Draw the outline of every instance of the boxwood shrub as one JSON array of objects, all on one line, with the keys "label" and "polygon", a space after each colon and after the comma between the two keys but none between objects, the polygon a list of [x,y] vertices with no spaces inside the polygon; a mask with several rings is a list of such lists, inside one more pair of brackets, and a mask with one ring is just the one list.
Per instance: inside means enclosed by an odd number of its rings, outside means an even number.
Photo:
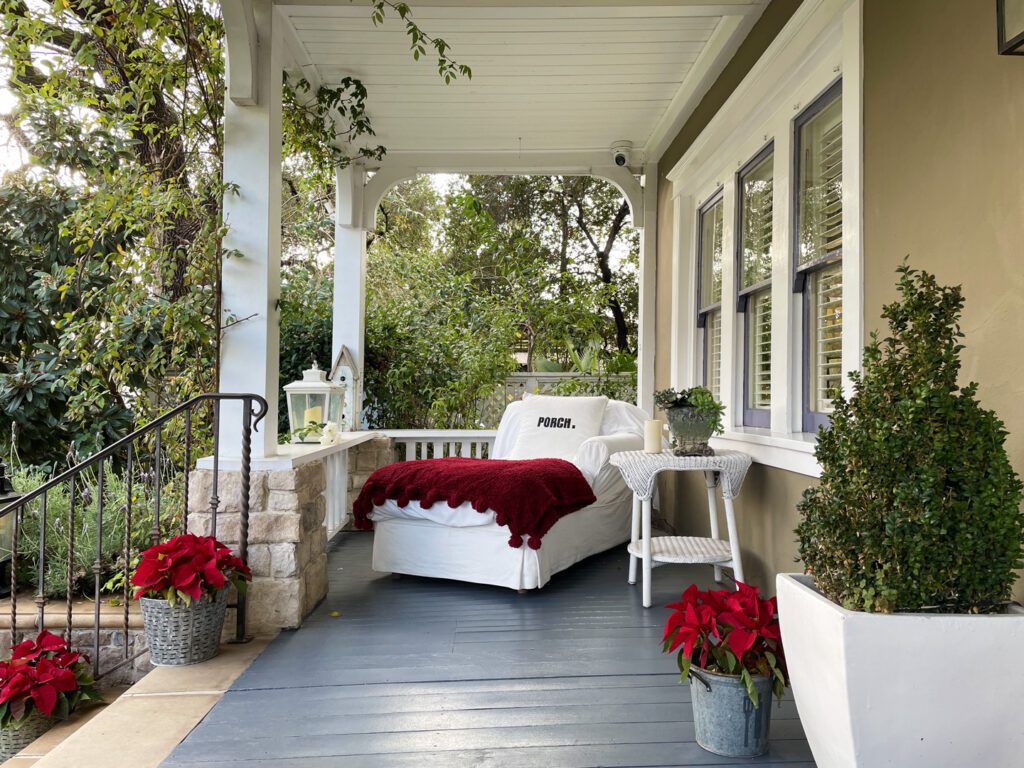
[{"label": "boxwood shrub", "polygon": [[891,331],[883,340],[875,332],[864,352],[863,374],[851,374],[853,392],[848,399],[836,392],[830,427],[819,430],[816,456],[822,468],[820,484],[807,490],[799,507],[803,519],[797,529],[800,555],[820,590],[846,608],[875,612],[928,611],[977,613],[999,611],[1007,602],[1022,559],[1024,516],[1021,511],[1022,485],[1006,455],[1004,423],[977,401],[978,384],[959,385],[963,333],[958,325],[964,301],[959,287],[940,286],[933,275],[903,265],[898,271],[899,299],[883,309]]}]

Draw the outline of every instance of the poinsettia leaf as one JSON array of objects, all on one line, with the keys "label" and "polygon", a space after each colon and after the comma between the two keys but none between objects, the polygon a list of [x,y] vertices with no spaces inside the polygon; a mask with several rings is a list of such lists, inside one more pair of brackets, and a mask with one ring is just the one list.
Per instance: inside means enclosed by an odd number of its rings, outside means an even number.
[{"label": "poinsettia leaf", "polygon": [[759,698],[757,690],[749,671],[744,668],[741,673],[741,679],[755,708],[759,706]]}]

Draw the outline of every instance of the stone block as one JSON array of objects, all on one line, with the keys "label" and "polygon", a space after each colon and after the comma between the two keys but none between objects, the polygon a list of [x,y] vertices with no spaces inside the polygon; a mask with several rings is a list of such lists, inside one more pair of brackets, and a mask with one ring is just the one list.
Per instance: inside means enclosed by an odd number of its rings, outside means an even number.
[{"label": "stone block", "polygon": [[298,512],[301,507],[298,493],[294,491],[273,490],[268,493],[266,510],[273,512]]},{"label": "stone block", "polygon": [[325,553],[322,553],[311,561],[303,573],[303,580],[305,584],[304,599],[302,610],[304,616],[308,615],[327,594],[328,586],[327,558]]},{"label": "stone block", "polygon": [[247,627],[249,632],[255,634],[270,632],[278,629],[299,627],[303,618],[302,611],[305,604],[305,586],[303,580],[298,578],[280,579],[255,578],[247,592]]},{"label": "stone block", "polygon": [[365,484],[371,473],[367,472],[351,472],[350,475],[354,488],[361,489]]},{"label": "stone block", "polygon": [[[217,495],[219,500],[218,513],[238,513],[242,510],[241,474],[236,471],[222,471],[218,473]],[[211,498],[213,491],[213,474],[211,470],[193,470],[190,474],[188,512],[209,512],[211,508]],[[262,509],[266,506],[267,472],[253,472],[250,477],[250,492],[249,505],[250,511]]]},{"label": "stone block", "polygon": [[303,506],[301,513],[303,530],[306,532],[312,531],[318,527],[322,527],[326,516],[326,499],[322,496],[318,496],[315,500]]},{"label": "stone block", "polygon": [[297,557],[299,544],[295,543],[278,543],[268,545],[271,564],[271,575],[275,578],[288,578],[297,576],[300,571],[300,564]]},{"label": "stone block", "polygon": [[300,489],[308,489],[312,494],[322,492],[326,485],[326,480],[322,461],[311,461],[289,470],[276,471],[269,473],[267,484],[269,490],[286,491],[294,491]]},{"label": "stone block", "polygon": [[301,516],[293,513],[279,513],[267,512],[253,515],[250,519],[249,543],[268,543],[299,542],[301,537]]},{"label": "stone block", "polygon": [[250,544],[248,548],[248,563],[253,573],[254,577],[266,577],[271,575],[272,564],[271,545],[265,544]]},{"label": "stone block", "polygon": [[[219,513],[217,517],[217,525],[216,538],[225,543],[240,541],[240,514]],[[188,523],[188,529],[190,533],[201,536],[213,535],[212,522],[212,515],[208,512],[190,513]],[[250,512],[250,521],[255,513]]]}]

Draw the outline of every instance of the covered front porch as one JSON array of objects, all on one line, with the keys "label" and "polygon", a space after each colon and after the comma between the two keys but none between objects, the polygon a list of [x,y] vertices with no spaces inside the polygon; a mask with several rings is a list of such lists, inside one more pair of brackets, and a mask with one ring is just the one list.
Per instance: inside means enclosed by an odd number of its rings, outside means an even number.
[{"label": "covered front porch", "polygon": [[[814,765],[790,695],[772,710],[771,752],[755,760],[717,757],[695,743],[689,684],[680,684],[673,657],[659,652],[666,610],[642,608],[639,588],[627,586],[627,555],[618,549],[592,558],[557,576],[545,589],[522,595],[492,587],[411,577],[396,579],[369,569],[372,534],[348,533],[338,537],[329,549],[330,591],[300,631],[280,634],[164,763],[168,767],[290,766],[454,768],[458,766],[684,766],[768,764],[804,768]],[[655,569],[655,607],[678,598],[680,583],[711,585],[712,568],[691,566]]]}]

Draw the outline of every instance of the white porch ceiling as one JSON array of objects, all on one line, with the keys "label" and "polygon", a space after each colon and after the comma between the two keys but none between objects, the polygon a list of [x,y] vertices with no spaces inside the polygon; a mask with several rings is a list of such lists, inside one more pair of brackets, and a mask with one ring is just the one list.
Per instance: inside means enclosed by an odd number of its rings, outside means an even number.
[{"label": "white porch ceiling", "polygon": [[712,3],[689,0],[604,1],[600,0],[412,0],[413,16],[424,31],[451,44],[453,59],[472,68],[474,77],[445,85],[437,75],[434,56],[413,61],[403,23],[392,15],[382,27],[373,27],[366,1],[295,3],[276,1],[284,18],[292,72],[327,85],[336,85],[347,74],[361,79],[369,91],[368,108],[379,142],[388,148],[388,158],[444,156],[437,166],[452,165],[457,156],[501,155],[530,164],[530,157],[589,154],[610,161],[609,147],[618,140],[632,141],[634,166],[658,158],[763,10],[766,0],[726,0]]}]

